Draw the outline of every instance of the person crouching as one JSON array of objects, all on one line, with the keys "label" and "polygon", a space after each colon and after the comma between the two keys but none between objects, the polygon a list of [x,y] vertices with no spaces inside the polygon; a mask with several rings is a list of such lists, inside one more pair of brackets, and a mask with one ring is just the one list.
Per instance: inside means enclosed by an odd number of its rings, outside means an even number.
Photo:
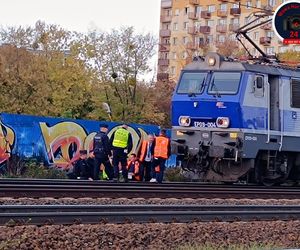
[{"label": "person crouching", "polygon": [[75,162],[74,169],[74,176],[76,179],[87,180],[93,180],[93,165],[88,161],[87,156],[87,150],[80,150],[80,158]]},{"label": "person crouching", "polygon": [[128,179],[131,180],[137,181],[141,181],[140,170],[140,164],[139,162],[136,154],[132,153],[128,162],[127,168],[128,172]]}]

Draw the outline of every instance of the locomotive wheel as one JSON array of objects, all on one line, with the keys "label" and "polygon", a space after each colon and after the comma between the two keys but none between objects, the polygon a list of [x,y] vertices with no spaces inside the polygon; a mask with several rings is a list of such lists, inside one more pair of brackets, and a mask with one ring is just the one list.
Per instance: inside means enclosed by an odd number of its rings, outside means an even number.
[{"label": "locomotive wheel", "polygon": [[281,164],[283,159],[286,159],[287,163],[287,168],[286,173],[280,173],[278,169],[275,169],[276,173],[274,173],[272,177],[269,175],[267,163],[268,163],[268,153],[266,152],[260,152],[256,160],[255,167],[255,181],[256,183],[261,184],[265,186],[272,186],[281,184],[286,182],[287,179],[292,168],[292,158],[290,155],[286,154],[281,154],[279,153],[278,157],[276,159],[276,165]]}]

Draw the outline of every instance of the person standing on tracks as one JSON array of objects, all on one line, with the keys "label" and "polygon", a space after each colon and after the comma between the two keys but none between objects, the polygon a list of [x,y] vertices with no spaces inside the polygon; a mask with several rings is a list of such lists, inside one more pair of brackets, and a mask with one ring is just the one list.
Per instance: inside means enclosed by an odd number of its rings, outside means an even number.
[{"label": "person standing on tracks", "polygon": [[151,177],[151,164],[153,160],[154,148],[154,137],[151,133],[149,136],[148,134],[148,140],[145,140],[143,141],[138,155],[139,155],[139,160],[141,164],[140,170],[141,174],[141,181],[143,181],[143,178],[146,182],[150,181]]},{"label": "person standing on tracks", "polygon": [[128,182],[127,160],[127,154],[131,151],[133,144],[131,135],[126,124],[124,124],[114,132],[111,137],[110,140],[112,147],[112,154],[113,158],[112,161],[114,169],[114,180],[119,181],[119,163],[121,164],[122,170],[122,174],[125,182]]},{"label": "person standing on tracks", "polygon": [[85,180],[93,180],[93,167],[89,162],[87,159],[87,150],[80,150],[80,158],[75,163],[73,171],[74,176],[76,179]]},{"label": "person standing on tracks", "polygon": [[152,164],[152,178],[149,182],[155,182],[162,183],[164,174],[166,160],[170,157],[171,153],[171,147],[170,140],[166,135],[166,130],[162,129],[159,136],[155,138],[154,151],[154,158]]},{"label": "person standing on tracks", "polygon": [[103,173],[103,177],[106,173],[110,181],[111,180],[113,179],[113,169],[109,160],[109,159],[112,155],[111,152],[111,148],[109,139],[107,135],[108,129],[108,125],[104,124],[100,124],[100,130],[95,136],[93,140],[93,144],[94,166],[94,179],[99,181],[100,167],[102,163],[104,166]]}]

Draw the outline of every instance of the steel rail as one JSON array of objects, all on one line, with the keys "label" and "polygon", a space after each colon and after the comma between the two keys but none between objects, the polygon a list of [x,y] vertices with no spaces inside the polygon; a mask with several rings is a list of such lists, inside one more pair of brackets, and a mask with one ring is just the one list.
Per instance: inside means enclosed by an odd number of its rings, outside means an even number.
[{"label": "steel rail", "polygon": [[278,187],[239,186],[237,185],[211,185],[203,184],[186,185],[186,183],[168,183],[164,184],[142,183],[120,183],[98,182],[95,184],[86,184],[90,182],[85,182],[49,180],[13,180],[11,181],[5,180],[0,183],[0,197],[29,197],[33,198],[48,197],[60,198],[63,197],[72,197],[76,198],[87,197],[98,198],[102,197],[119,198],[136,198],[134,197],[148,198],[234,198],[238,199],[245,198],[253,199],[257,198],[268,199],[291,199],[300,198],[300,188]]},{"label": "steel rail", "polygon": [[[242,221],[265,220],[293,220],[300,219],[300,206],[160,206],[150,205],[142,206],[130,205],[124,206],[120,205],[92,206],[89,208],[82,206],[50,206],[45,205],[32,208],[32,206],[11,206],[4,212],[0,212],[0,225],[25,225],[64,224],[76,224],[81,223],[85,224],[110,223],[126,223],[130,222],[138,223],[161,222],[167,223],[172,222],[217,221]],[[30,209],[31,207],[31,211],[26,211]]]},{"label": "steel rail", "polygon": [[145,205],[0,205],[0,213],[12,213],[35,212],[94,212],[98,212],[127,211],[190,211],[255,211],[268,211],[272,210],[277,211],[290,211],[294,210],[300,211],[300,205],[158,205],[149,204]]}]

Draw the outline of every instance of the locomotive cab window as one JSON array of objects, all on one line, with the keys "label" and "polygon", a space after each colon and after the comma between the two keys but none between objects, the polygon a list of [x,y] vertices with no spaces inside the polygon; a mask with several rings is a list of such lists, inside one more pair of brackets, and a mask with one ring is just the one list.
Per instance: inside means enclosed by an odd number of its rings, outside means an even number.
[{"label": "locomotive cab window", "polygon": [[261,75],[256,75],[253,85],[253,90],[255,98],[256,97],[263,97],[264,95],[264,77]]},{"label": "locomotive cab window", "polygon": [[207,76],[207,73],[187,73],[187,72],[182,75],[177,91],[178,94],[201,94],[203,91],[205,85],[205,81]]},{"label": "locomotive cab window", "polygon": [[214,72],[212,76],[208,91],[209,94],[228,94],[230,95],[237,94],[239,87],[240,80],[241,76],[241,73],[231,72]]},{"label": "locomotive cab window", "polygon": [[291,79],[291,107],[296,108],[300,108],[300,78],[298,79]]}]

